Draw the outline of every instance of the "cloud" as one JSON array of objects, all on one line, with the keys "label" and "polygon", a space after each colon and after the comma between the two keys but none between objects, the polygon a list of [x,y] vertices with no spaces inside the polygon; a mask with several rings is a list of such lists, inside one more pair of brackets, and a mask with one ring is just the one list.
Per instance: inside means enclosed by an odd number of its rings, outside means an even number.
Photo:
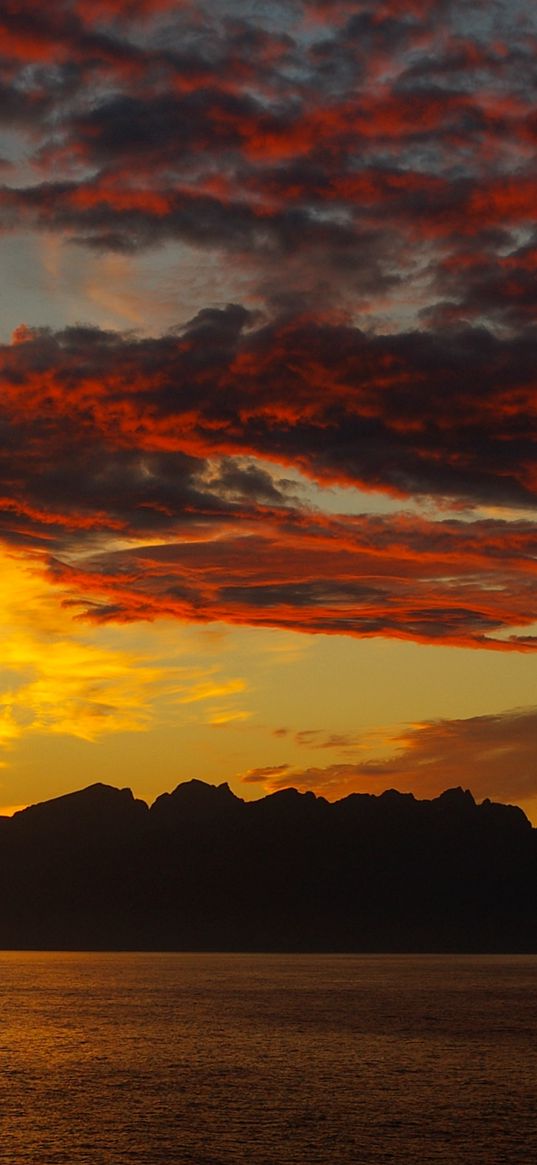
[{"label": "cloud", "polygon": [[261,783],[268,792],[292,786],[302,790],[310,789],[334,800],[354,792],[380,793],[389,787],[424,798],[435,797],[445,789],[463,784],[471,789],[475,797],[518,802],[532,800],[537,796],[537,763],[535,755],[535,742],[537,730],[537,710],[532,707],[497,714],[454,720],[427,721],[406,727],[386,741],[386,747],[393,746],[393,753],[386,759],[365,759],[303,769],[287,765],[249,771],[241,779],[247,783]]},{"label": "cloud", "polygon": [[[510,554],[511,523],[434,523],[361,518],[315,524],[315,516],[292,522],[287,530],[281,516],[264,514],[264,533],[207,531],[207,536],[93,556],[79,566],[51,562],[52,575],[70,590],[76,603],[94,620],[155,618],[162,616],[204,622],[212,620],[330,634],[375,635],[462,646],[530,650],[535,646],[531,625],[535,617],[534,530],[523,523],[516,529],[513,559]],[[526,562],[521,548],[526,541],[528,548]]]},{"label": "cloud", "polygon": [[64,589],[52,590],[47,586],[38,560],[2,552],[0,587],[2,658],[0,669],[0,749],[9,748],[28,735],[63,735],[93,742],[107,735],[148,730],[163,716],[172,714],[176,719],[178,707],[201,704],[199,717],[211,723],[247,717],[248,713],[236,707],[235,698],[245,691],[245,682],[238,677],[221,678],[216,667],[187,667],[181,664],[179,644],[175,649],[176,658],[164,653],[156,640],[133,651],[124,636],[96,636],[92,629],[75,621]]},{"label": "cloud", "polygon": [[[127,256],[171,242],[207,256],[243,286],[245,303],[218,307],[208,286],[206,305],[194,318],[162,336],[114,332],[82,325],[58,331],[22,328],[0,351],[0,536],[6,545],[40,555],[76,610],[95,622],[171,618],[283,627],[314,633],[411,638],[419,642],[526,650],[535,648],[535,512],[537,493],[534,376],[537,348],[534,288],[535,116],[532,99],[535,14],[518,1],[479,6],[473,16],[459,0],[414,0],[403,9],[391,0],[364,2],[173,4],[160,0],[64,0],[37,13],[30,0],[9,0],[1,14],[0,94],[15,129],[14,161],[0,190],[2,231],[36,231],[93,253]],[[301,501],[289,479],[292,470],[315,483],[382,493],[402,504],[426,499],[433,517],[323,516]],[[486,521],[471,509],[481,505],[505,515]],[[187,263],[181,297],[188,301]]]},{"label": "cloud", "polygon": [[[195,477],[195,458],[249,455],[300,468],[316,480],[380,490],[402,497],[412,494],[507,506],[534,506],[536,501],[534,412],[531,385],[537,347],[537,333],[527,332],[517,340],[500,338],[482,328],[373,336],[348,323],[309,318],[255,326],[255,314],[237,304],[223,310],[206,309],[180,331],[150,340],[80,326],[60,332],[21,330],[15,344],[0,348],[0,377],[4,392],[3,415],[14,431],[13,442],[24,442],[26,459],[44,438],[60,451],[67,432],[88,464],[94,464],[93,443],[100,443],[102,454],[125,464],[125,481],[134,467],[134,449],[154,460],[145,487],[175,458],[173,479]],[[39,487],[47,497],[46,473]]]},{"label": "cloud", "polygon": [[[451,279],[445,264],[465,239],[489,271],[520,247],[520,232],[533,227],[535,197],[532,45],[537,21],[527,5],[498,3],[471,20],[462,3],[415,3],[404,10],[391,4],[280,4],[270,13],[258,5],[186,3],[65,0],[37,14],[29,0],[9,0],[2,15],[3,54],[0,79],[6,113],[17,122],[33,169],[0,190],[0,214],[4,230],[49,230],[100,251],[134,252],[172,240],[228,256],[243,270],[257,296],[273,306],[288,302],[350,306],[365,319],[399,321],[452,297],[451,311],[460,321],[471,308],[487,320],[495,316],[493,297],[472,296],[472,275]],[[535,316],[513,282],[505,280],[501,289],[509,301],[509,326],[522,329]],[[286,259],[286,281],[282,288],[281,259]]]},{"label": "cloud", "polygon": [[290,766],[284,763],[280,765],[260,767],[248,770],[240,779],[246,783],[267,783],[270,788],[273,781],[279,782],[280,779],[285,779],[285,774],[290,771]]},{"label": "cloud", "polygon": [[0,745],[9,745],[28,733],[65,734],[91,741],[110,733],[144,730],[151,720],[150,704],[163,679],[162,671],[157,665],[131,651],[99,644],[88,631],[74,625],[61,606],[61,595],[45,590],[42,575],[24,560],[2,553],[1,589],[2,665],[0,671]]},{"label": "cloud", "polygon": [[[0,537],[15,548],[40,551],[55,577],[92,620],[139,620],[162,616],[198,621],[219,620],[332,634],[377,635],[471,646],[532,649],[537,607],[535,576],[535,432],[531,384],[536,353],[536,339],[528,334],[515,345],[476,328],[445,336],[406,335],[370,337],[349,324],[311,320],[258,324],[255,314],[235,304],[225,310],[205,309],[186,327],[155,340],[79,326],[60,332],[20,328],[11,344],[0,349]],[[380,490],[404,500],[416,492],[451,506],[451,515],[328,515],[309,507],[285,472],[296,465],[314,481]],[[506,517],[452,516],[482,502]]]}]

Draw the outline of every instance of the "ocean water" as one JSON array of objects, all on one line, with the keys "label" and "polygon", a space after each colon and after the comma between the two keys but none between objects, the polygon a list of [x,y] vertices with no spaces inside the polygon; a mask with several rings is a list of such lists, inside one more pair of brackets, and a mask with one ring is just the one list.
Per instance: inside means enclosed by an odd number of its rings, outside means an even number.
[{"label": "ocean water", "polygon": [[327,1165],[376,1163],[470,1165],[527,1165],[537,1159],[537,957],[154,954],[0,952],[0,1162],[12,1165],[188,1165]]}]

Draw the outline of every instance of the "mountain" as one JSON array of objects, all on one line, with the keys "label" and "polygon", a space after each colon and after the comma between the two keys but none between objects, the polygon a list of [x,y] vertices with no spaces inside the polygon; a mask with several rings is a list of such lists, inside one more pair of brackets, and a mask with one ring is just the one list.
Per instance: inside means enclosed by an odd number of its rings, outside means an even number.
[{"label": "mountain", "polygon": [[158,798],[150,808],[126,790],[100,784],[30,807],[0,821],[0,946],[4,949],[177,949],[327,951],[537,951],[537,833],[519,808],[487,801],[477,805],[470,792],[455,788],[428,802],[391,790],[379,796],[355,793],[333,804],[313,794],[287,789],[253,802],[243,802],[224,784],[217,787],[193,780]]}]

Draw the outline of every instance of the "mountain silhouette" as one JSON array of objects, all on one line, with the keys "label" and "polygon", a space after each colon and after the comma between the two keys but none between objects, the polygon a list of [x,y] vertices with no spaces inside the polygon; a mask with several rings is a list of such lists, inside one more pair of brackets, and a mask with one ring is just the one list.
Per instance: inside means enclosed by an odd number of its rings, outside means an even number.
[{"label": "mountain silhouette", "polygon": [[150,808],[127,790],[99,784],[30,807],[0,821],[0,946],[4,949],[114,949],[306,951],[537,951],[537,834],[520,808],[486,801],[478,805],[469,791],[452,788],[430,802],[391,790],[379,795],[353,794],[335,803],[290,788],[248,803],[238,798],[225,783],[215,787],[193,779],[158,797]]}]

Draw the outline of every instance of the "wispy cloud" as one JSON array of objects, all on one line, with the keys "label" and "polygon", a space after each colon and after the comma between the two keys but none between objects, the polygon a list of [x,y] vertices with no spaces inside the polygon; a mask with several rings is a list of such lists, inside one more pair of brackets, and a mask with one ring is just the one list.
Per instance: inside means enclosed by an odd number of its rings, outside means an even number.
[{"label": "wispy cloud", "polygon": [[72,610],[62,605],[63,591],[50,590],[37,563],[21,556],[1,555],[0,602],[1,609],[2,661],[0,668],[0,746],[9,747],[28,734],[67,735],[91,742],[110,734],[146,731],[184,705],[203,703],[202,719],[214,724],[248,715],[236,707],[235,697],[244,692],[246,684],[241,678],[220,678],[213,662],[196,668],[181,662],[179,649],[177,658],[170,660],[169,651],[158,650],[158,643],[147,644],[144,649],[134,650],[120,634],[112,644],[72,618]]},{"label": "wispy cloud", "polygon": [[258,784],[270,791],[292,786],[302,790],[311,789],[332,799],[356,792],[380,793],[389,788],[412,792],[421,797],[434,797],[447,788],[460,785],[470,788],[477,799],[489,798],[504,801],[531,801],[537,797],[537,761],[535,753],[537,734],[537,709],[530,707],[493,715],[421,722],[387,734],[384,745],[385,758],[366,759],[359,748],[357,758],[324,766],[302,768],[286,764],[271,768],[258,768],[243,774],[241,779],[248,784]]}]

